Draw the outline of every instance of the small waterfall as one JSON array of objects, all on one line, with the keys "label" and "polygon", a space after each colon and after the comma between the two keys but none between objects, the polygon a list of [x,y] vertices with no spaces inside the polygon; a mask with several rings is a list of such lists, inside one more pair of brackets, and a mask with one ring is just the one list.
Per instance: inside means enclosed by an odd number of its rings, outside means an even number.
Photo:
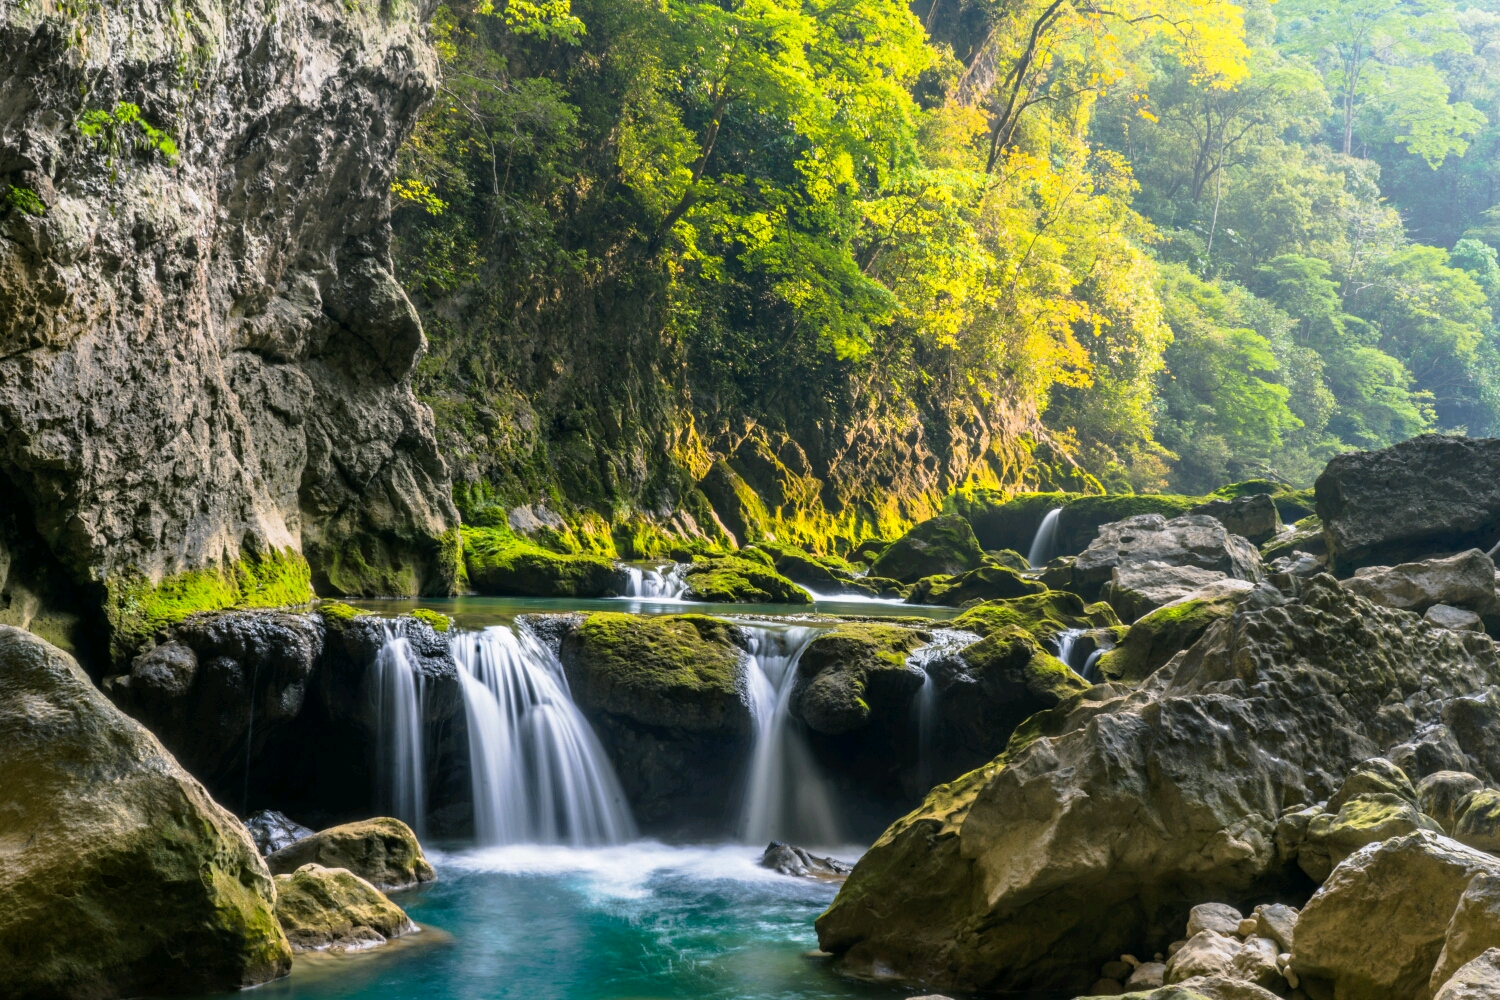
[{"label": "small waterfall", "polygon": [[658,599],[680,599],[687,586],[683,575],[685,567],[681,564],[674,564],[666,570],[655,568],[624,567],[627,579],[625,596],[633,598]]},{"label": "small waterfall", "polygon": [[951,629],[934,630],[932,641],[912,652],[906,660],[907,665],[923,671],[924,681],[914,700],[914,708],[918,737],[918,773],[919,783],[924,794],[934,783],[934,771],[940,714],[939,691],[932,670],[940,661],[979,641],[981,636],[969,632]]},{"label": "small waterfall", "polygon": [[1057,633],[1054,640],[1057,646],[1056,657],[1076,672],[1073,661],[1073,651],[1078,638],[1083,634],[1084,629],[1064,629]]},{"label": "small waterfall", "polygon": [[1080,675],[1086,681],[1092,684],[1097,683],[1097,679],[1095,669],[1097,662],[1106,650],[1102,646],[1091,652]]},{"label": "small waterfall", "polygon": [[425,836],[426,795],[421,678],[416,668],[409,642],[398,621],[385,622],[385,640],[376,658],[377,704],[377,797],[383,813],[405,821],[419,837]]},{"label": "small waterfall", "polygon": [[481,844],[545,843],[584,846],[618,843],[635,837],[635,827],[623,792],[599,741],[572,700],[564,671],[555,654],[524,627],[495,626],[478,633],[461,633],[453,641],[468,722],[476,840]]},{"label": "small waterfall", "polygon": [[1090,651],[1081,667],[1075,663],[1077,641],[1084,633],[1084,629],[1064,629],[1056,634],[1054,641],[1057,647],[1056,656],[1060,660],[1083,679],[1091,683],[1097,683],[1094,669],[1098,659],[1112,647],[1112,642],[1102,633],[1095,633],[1097,646]]},{"label": "small waterfall", "polygon": [[828,846],[840,843],[841,831],[832,791],[826,785],[798,724],[790,717],[790,702],[799,658],[818,630],[801,626],[783,628],[744,626],[752,647],[746,657],[746,694],[756,729],[751,768],[738,828],[743,841],[758,845],[774,840]]},{"label": "small waterfall", "polygon": [[1039,569],[1052,558],[1056,548],[1057,526],[1063,508],[1054,508],[1045,515],[1034,537],[1028,556],[1028,562],[1033,569]]}]

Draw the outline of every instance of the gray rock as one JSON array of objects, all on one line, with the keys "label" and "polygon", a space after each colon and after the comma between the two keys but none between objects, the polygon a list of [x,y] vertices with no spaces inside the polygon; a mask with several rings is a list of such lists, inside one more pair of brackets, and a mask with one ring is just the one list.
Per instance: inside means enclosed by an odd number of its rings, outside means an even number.
[{"label": "gray rock", "polygon": [[1270,494],[1254,494],[1231,500],[1213,500],[1189,510],[1189,514],[1210,516],[1220,521],[1230,533],[1244,537],[1255,545],[1261,545],[1280,533],[1283,527],[1280,515]]},{"label": "gray rock", "polygon": [[1220,572],[1237,579],[1256,581],[1262,576],[1259,553],[1249,542],[1228,532],[1215,518],[1198,515],[1185,515],[1169,521],[1157,514],[1147,514],[1100,526],[1098,535],[1072,566],[1074,583],[1086,589],[1099,586],[1111,579],[1117,566],[1151,561]]},{"label": "gray rock", "polygon": [[1492,948],[1500,947],[1500,876],[1480,872],[1471,879],[1460,898],[1447,927],[1443,947],[1427,985],[1434,994],[1457,973],[1459,968]]},{"label": "gray rock", "polygon": [[1293,950],[1295,930],[1299,914],[1297,909],[1284,904],[1263,904],[1256,907],[1254,912],[1258,923],[1257,933],[1261,936],[1269,938],[1277,943],[1281,952],[1289,952]]},{"label": "gray rock", "polygon": [[1233,935],[1237,933],[1239,924],[1243,917],[1237,909],[1222,903],[1206,903],[1195,906],[1190,910],[1186,930],[1189,939],[1206,930],[1211,930],[1223,935]]},{"label": "gray rock", "polygon": [[1424,619],[1440,627],[1456,630],[1464,630],[1483,631],[1481,617],[1474,612],[1457,608],[1444,604],[1436,604],[1426,610]]},{"label": "gray rock", "polygon": [[1342,575],[1364,566],[1394,563],[1473,548],[1489,551],[1500,534],[1500,440],[1434,435],[1424,435],[1378,451],[1334,455],[1315,484],[1316,504],[1336,573]]},{"label": "gray rock", "polygon": [[1278,948],[1277,942],[1271,938],[1252,935],[1246,938],[1243,946],[1233,958],[1231,978],[1241,979],[1271,990],[1285,982],[1277,964]]},{"label": "gray rock", "polygon": [[841,880],[852,871],[852,866],[832,858],[815,856],[802,848],[773,841],[768,846],[758,863],[762,867],[787,875],[809,877],[825,880]]},{"label": "gray rock", "polygon": [[1453,699],[1444,705],[1442,720],[1472,765],[1463,769],[1487,777],[1492,782],[1500,781],[1500,688],[1492,686],[1481,692]]},{"label": "gray rock", "polygon": [[1405,563],[1394,566],[1366,566],[1357,570],[1352,578],[1342,581],[1344,587],[1377,604],[1422,613],[1439,604],[1485,613],[1495,606],[1495,565],[1490,557],[1478,549],[1471,549],[1456,555]]},{"label": "gray rock", "polygon": [[1127,563],[1115,566],[1110,581],[1101,589],[1100,598],[1109,603],[1124,623],[1128,624],[1172,601],[1193,593],[1206,584],[1228,579],[1224,572],[1189,566],[1175,566],[1161,561],[1148,561],[1140,563]]},{"label": "gray rock", "polygon": [[1500,948],[1492,948],[1458,969],[1436,994],[1433,1000],[1493,1000],[1500,995]]},{"label": "gray rock", "polygon": [[1414,781],[1419,781],[1432,774],[1442,771],[1468,771],[1471,766],[1469,759],[1449,729],[1445,725],[1438,724],[1424,726],[1408,741],[1391,748],[1386,756]]},{"label": "gray rock", "polygon": [[1457,817],[1453,827],[1453,838],[1467,845],[1491,853],[1500,852],[1500,791],[1492,789],[1479,789],[1468,794],[1461,800],[1456,808]]},{"label": "gray rock", "polygon": [[266,856],[309,836],[317,832],[310,828],[297,823],[279,812],[271,810],[263,810],[252,815],[244,823],[261,855]]},{"label": "gray rock", "polygon": [[[1277,995],[1253,983],[1235,978],[1223,976],[1203,976],[1188,979],[1177,984],[1181,990],[1191,991],[1188,996],[1196,995],[1213,1000],[1270,1000]],[[1159,991],[1152,995],[1154,1000],[1187,1000],[1181,993],[1170,997],[1161,995],[1166,991]]]},{"label": "gray rock", "polygon": [[1161,962],[1143,962],[1132,971],[1125,983],[1126,989],[1130,991],[1157,989],[1165,984],[1166,964]]},{"label": "gray rock", "polygon": [[1453,771],[1438,771],[1422,779],[1416,787],[1419,807],[1423,813],[1434,818],[1450,836],[1460,814],[1459,807],[1467,795],[1482,788],[1484,783],[1477,777],[1469,773]]},{"label": "gray rock", "polygon": [[1200,976],[1229,976],[1234,970],[1234,961],[1243,946],[1241,941],[1231,933],[1227,934],[1205,929],[1192,934],[1187,943],[1165,964],[1165,981],[1171,985],[1187,979]]}]

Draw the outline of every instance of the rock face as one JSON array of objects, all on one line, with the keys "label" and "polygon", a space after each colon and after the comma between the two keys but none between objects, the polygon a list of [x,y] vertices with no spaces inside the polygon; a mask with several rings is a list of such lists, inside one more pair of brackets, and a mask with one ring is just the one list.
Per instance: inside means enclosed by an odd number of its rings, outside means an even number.
[{"label": "rock face", "polygon": [[1346,453],[1333,457],[1315,484],[1316,501],[1334,571],[1343,576],[1362,566],[1393,563],[1476,547],[1488,552],[1500,535],[1500,439],[1478,439],[1437,435],[1423,435],[1379,451]]},{"label": "rock face", "polygon": [[1357,569],[1353,577],[1342,582],[1346,588],[1377,604],[1422,613],[1437,605],[1448,605],[1482,614],[1491,611],[1496,603],[1496,579],[1494,562],[1488,555],[1476,548],[1450,557],[1430,559],[1390,566],[1370,566]]},{"label": "rock face", "polygon": [[1500,948],[1492,948],[1457,970],[1454,974],[1436,994],[1433,1000],[1488,1000],[1500,994]]},{"label": "rock face", "polygon": [[315,864],[330,868],[347,869],[381,890],[404,889],[432,880],[437,876],[425,857],[419,843],[409,827],[397,819],[383,817],[322,830],[266,857],[266,864],[275,875],[292,874],[304,865]]},{"label": "rock face", "polygon": [[210,4],[185,34],[172,10],[135,0],[90,10],[86,49],[70,42],[82,26],[62,9],[9,6],[0,17],[0,88],[9,111],[0,153],[0,182],[33,193],[42,211],[7,210],[0,221],[0,475],[33,512],[24,535],[39,539],[76,580],[96,583],[89,600],[109,620],[117,655],[184,612],[236,604],[270,606],[306,601],[309,581],[323,594],[450,592],[459,570],[455,512],[428,410],[412,394],[410,374],[424,347],[423,329],[389,266],[389,191],[397,149],[434,90],[436,59],[423,38],[419,5],[378,10],[333,2]]},{"label": "rock face", "polygon": [[1231,534],[1238,535],[1257,545],[1265,543],[1280,533],[1283,527],[1277,506],[1271,495],[1262,493],[1243,496],[1233,499],[1213,499],[1188,511],[1193,515],[1206,515],[1219,520]]},{"label": "rock face", "polygon": [[920,523],[882,552],[870,569],[871,575],[911,583],[933,575],[956,576],[979,567],[983,561],[984,554],[968,521],[959,515],[945,515]]},{"label": "rock face", "polygon": [[97,691],[72,659],[29,633],[0,625],[0,746],[4,746],[5,778],[0,784],[0,993],[9,996],[85,998],[224,991],[255,985],[287,973],[291,952],[273,914],[275,893],[269,873],[240,821],[218,806],[144,728],[118,711]]},{"label": "rock face", "polygon": [[1131,623],[1165,605],[1188,595],[1211,583],[1228,579],[1227,573],[1190,566],[1177,566],[1158,561],[1115,565],[1110,579],[1101,590],[1101,599],[1109,603],[1124,623]]},{"label": "rock face", "polygon": [[1479,873],[1469,881],[1447,925],[1443,947],[1428,982],[1429,989],[1436,994],[1467,963],[1479,957],[1491,948],[1500,947],[1500,877],[1489,873]]},{"label": "rock face", "polygon": [[306,864],[291,873],[275,875],[277,895],[275,913],[294,951],[358,951],[380,946],[392,938],[416,931],[417,927],[404,912],[368,881],[345,869]]},{"label": "rock face", "polygon": [[1103,684],[1026,722],[997,760],[931,793],[922,807],[893,825],[863,858],[817,927],[821,946],[855,972],[881,966],[902,977],[973,989],[1086,988],[1099,962],[1144,943],[1164,952],[1190,905],[1203,899],[1271,895],[1297,883],[1296,844],[1278,837],[1278,819],[1293,806],[1330,798],[1355,766],[1408,734],[1376,726],[1382,704],[1399,701],[1417,724],[1435,724],[1447,701],[1492,684],[1500,673],[1493,642],[1486,636],[1442,630],[1347,594],[1329,577],[1310,580],[1299,603],[1236,614],[1213,625],[1197,643],[1133,690]]},{"label": "rock face", "polygon": [[1111,579],[1116,568],[1133,563],[1155,562],[1219,572],[1237,579],[1255,581],[1261,577],[1260,557],[1256,549],[1245,539],[1229,533],[1217,519],[1202,515],[1186,515],[1169,521],[1155,514],[1138,516],[1100,526],[1098,536],[1078,558],[1073,567],[1073,583],[1087,592],[1099,588]]}]

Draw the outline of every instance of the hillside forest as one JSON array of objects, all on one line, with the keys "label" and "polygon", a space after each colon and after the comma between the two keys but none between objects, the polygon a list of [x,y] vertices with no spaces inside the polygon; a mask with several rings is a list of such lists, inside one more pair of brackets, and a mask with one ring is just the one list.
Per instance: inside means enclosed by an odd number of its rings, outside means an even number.
[{"label": "hillside forest", "polygon": [[[1500,435],[1500,4],[1489,0],[1042,0],[450,0],[436,8],[430,29],[443,63],[440,92],[402,152],[395,192],[396,261],[432,344],[418,372],[418,392],[434,409],[465,521],[482,523],[487,509],[540,496],[604,511],[665,504],[691,486],[715,441],[753,426],[791,435],[827,470],[808,438],[883,434],[897,449],[923,435],[932,451],[979,426],[980,452],[938,485],[1200,494],[1228,481],[1267,477],[1306,487],[1336,452],[1380,448],[1423,432]],[[849,486],[869,492],[901,476]]]}]

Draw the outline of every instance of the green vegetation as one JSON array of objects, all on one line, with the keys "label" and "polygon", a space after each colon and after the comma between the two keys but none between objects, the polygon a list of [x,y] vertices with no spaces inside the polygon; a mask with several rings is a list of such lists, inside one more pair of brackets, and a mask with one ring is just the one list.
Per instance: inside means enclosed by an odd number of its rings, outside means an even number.
[{"label": "green vegetation", "polygon": [[35,191],[25,187],[7,184],[3,196],[0,196],[0,205],[33,216],[41,216],[45,214],[47,208]]},{"label": "green vegetation", "polygon": [[467,573],[471,584],[480,594],[495,595],[595,597],[603,595],[616,585],[618,574],[613,559],[604,556],[552,551],[503,527],[464,527],[462,531]]},{"label": "green vegetation", "polygon": [[435,631],[439,633],[447,633],[452,625],[452,619],[445,615],[430,609],[418,608],[410,612],[411,616],[428,625]]},{"label": "green vegetation", "polygon": [[1119,625],[1119,620],[1109,606],[1101,602],[1087,605],[1078,595],[1065,591],[1048,590],[1044,592],[1006,600],[991,601],[974,606],[952,621],[952,628],[970,631],[983,636],[1011,627],[1023,628],[1040,640],[1046,641],[1065,628],[1099,628]]},{"label": "green vegetation", "polygon": [[1103,654],[1097,664],[1099,676],[1106,680],[1138,684],[1179,651],[1186,649],[1199,639],[1213,623],[1235,614],[1235,604],[1231,598],[1214,600],[1194,600],[1161,608],[1141,618],[1130,626],[1119,646]]},{"label": "green vegetation", "polygon": [[764,552],[750,548],[745,554],[760,558],[741,558],[737,557],[711,558],[697,557],[685,573],[687,588],[684,596],[692,600],[732,603],[776,603],[807,604],[812,602],[808,592],[777,572]]}]

